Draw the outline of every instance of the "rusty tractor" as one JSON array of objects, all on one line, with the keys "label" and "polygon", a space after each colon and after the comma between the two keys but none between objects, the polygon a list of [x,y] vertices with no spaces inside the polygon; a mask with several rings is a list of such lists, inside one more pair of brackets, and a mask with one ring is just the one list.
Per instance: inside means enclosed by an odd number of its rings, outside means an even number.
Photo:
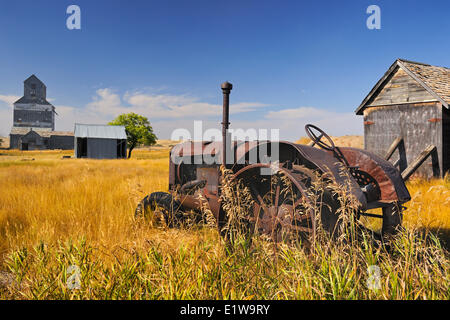
[{"label": "rusty tractor", "polygon": [[[380,238],[394,234],[401,225],[402,219],[403,204],[410,200],[410,195],[398,170],[389,162],[365,150],[347,147],[337,147],[329,136],[321,129],[311,124],[305,125],[306,132],[312,141],[309,146],[285,141],[274,142],[268,141],[232,141],[228,128],[229,124],[229,96],[233,86],[226,81],[222,85],[223,99],[222,141],[187,141],[174,146],[170,152],[169,183],[169,192],[155,192],[145,197],[136,208],[136,215],[143,215],[158,209],[169,227],[175,226],[186,217],[185,212],[198,213],[206,207],[214,216],[219,230],[223,229],[227,222],[227,215],[224,209],[221,197],[224,180],[223,173],[224,168],[249,191],[252,200],[247,223],[260,233],[269,234],[278,242],[284,235],[293,231],[301,238],[307,238],[314,235],[319,221],[324,229],[332,233],[336,230],[339,223],[340,202],[335,193],[329,190],[324,190],[318,200],[317,193],[311,192],[319,176],[322,181],[333,183],[350,193],[356,204],[356,220],[364,216],[382,219],[381,232],[376,231]],[[381,213],[374,213],[369,209],[382,208]],[[266,161],[276,153],[276,161]]]}]

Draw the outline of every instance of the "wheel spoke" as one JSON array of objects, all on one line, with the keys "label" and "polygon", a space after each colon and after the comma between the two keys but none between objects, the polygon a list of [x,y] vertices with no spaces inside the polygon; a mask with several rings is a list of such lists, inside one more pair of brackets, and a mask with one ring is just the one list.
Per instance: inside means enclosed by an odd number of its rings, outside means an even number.
[{"label": "wheel spoke", "polygon": [[295,211],[293,210],[293,206],[289,205],[283,205],[279,207],[284,209],[282,210],[287,210],[292,220],[292,223],[294,223],[294,221],[301,222],[305,220],[309,220],[310,218],[309,214],[307,213],[300,215],[295,216]]},{"label": "wheel spoke", "polygon": [[274,206],[277,213],[278,210],[279,197],[280,193],[280,185],[278,184],[276,188],[275,199]]},{"label": "wheel spoke", "polygon": [[286,239],[292,240],[300,237],[308,237],[315,232],[314,227],[314,221],[310,212],[303,206],[307,192],[307,188],[300,180],[305,178],[298,167],[295,172],[293,171],[285,177],[278,174],[268,178],[261,176],[256,172],[248,171],[245,176],[244,180],[252,199],[252,206],[247,217],[248,221],[254,230],[261,234],[267,235],[275,241]]},{"label": "wheel spoke", "polygon": [[312,228],[302,227],[294,225],[290,225],[289,227],[294,230],[299,232],[303,232],[312,233],[313,231],[313,229]]},{"label": "wheel spoke", "polygon": [[266,208],[266,206],[263,200],[263,199],[256,188],[253,184],[254,183],[250,183],[250,188],[253,199],[257,204],[265,210]]},{"label": "wheel spoke", "polygon": [[295,210],[295,208],[296,208],[301,204],[303,203],[303,197],[301,196],[300,198],[295,201],[293,205],[293,209]]},{"label": "wheel spoke", "polygon": [[254,221],[258,221],[259,219],[259,215],[261,208],[261,206],[257,203],[255,202],[254,206],[253,207],[253,218],[250,218]]},{"label": "wheel spoke", "polygon": [[299,221],[300,222],[305,220],[309,220],[310,218],[309,214],[303,214],[299,216],[294,219],[295,221]]}]

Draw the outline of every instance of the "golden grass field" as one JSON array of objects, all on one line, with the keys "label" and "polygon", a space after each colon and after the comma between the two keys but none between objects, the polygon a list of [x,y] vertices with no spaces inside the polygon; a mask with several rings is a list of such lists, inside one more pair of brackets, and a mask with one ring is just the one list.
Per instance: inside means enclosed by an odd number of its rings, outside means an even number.
[{"label": "golden grass field", "polygon": [[[364,146],[364,138],[363,136],[353,135],[347,135],[345,136],[340,136],[336,137],[334,136],[330,136],[331,140],[332,139],[336,146],[346,147],[361,148],[361,150]],[[311,139],[307,137],[301,137],[300,139],[296,141],[296,143],[303,144],[307,144],[311,142]]]},{"label": "golden grass field", "polygon": [[[168,190],[169,140],[157,147],[135,150],[130,160],[113,160],[62,159],[62,155],[73,155],[73,151],[34,151],[0,150],[0,299],[309,299],[449,299],[449,253],[442,247],[449,236],[450,224],[450,180],[413,180],[407,184],[412,197],[404,217],[405,226],[411,231],[398,241],[400,249],[392,254],[362,245],[349,253],[323,246],[313,256],[299,248],[283,248],[276,254],[270,250],[271,246],[262,240],[250,247],[242,245],[230,255],[215,229],[207,227],[196,227],[181,229],[156,228],[149,223],[134,220],[134,210],[138,201],[151,192]],[[379,291],[371,291],[366,288],[366,267],[376,263],[382,268],[383,280]],[[67,290],[67,267],[72,264],[80,265],[83,285],[80,290]],[[414,240],[416,230],[425,231],[430,230],[441,238],[441,245],[435,238],[431,247],[426,240]]]}]

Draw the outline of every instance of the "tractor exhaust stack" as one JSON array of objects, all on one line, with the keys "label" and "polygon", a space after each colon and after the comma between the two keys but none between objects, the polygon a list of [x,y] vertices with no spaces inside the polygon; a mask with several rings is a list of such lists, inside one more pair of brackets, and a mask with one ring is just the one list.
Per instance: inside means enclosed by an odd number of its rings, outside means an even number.
[{"label": "tractor exhaust stack", "polygon": [[228,82],[224,82],[223,84],[222,82],[221,88],[223,92],[223,109],[222,132],[223,145],[222,156],[222,164],[226,167],[227,152],[228,144],[227,146],[228,136],[228,130],[230,122],[229,121],[229,96],[232,89],[232,84]]}]

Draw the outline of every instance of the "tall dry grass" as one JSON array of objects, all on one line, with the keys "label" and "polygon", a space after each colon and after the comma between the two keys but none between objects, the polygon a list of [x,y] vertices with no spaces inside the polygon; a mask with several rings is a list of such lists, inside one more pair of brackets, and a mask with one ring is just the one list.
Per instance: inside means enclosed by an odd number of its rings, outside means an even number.
[{"label": "tall dry grass", "polygon": [[[271,242],[256,235],[250,243],[245,237],[236,236],[232,248],[226,245],[215,229],[206,225],[179,229],[156,228],[142,220],[135,220],[133,215],[136,204],[147,193],[168,189],[168,149],[153,151],[135,151],[131,160],[89,160],[61,159],[62,152],[32,152],[21,154],[5,150],[0,159],[0,298],[11,299],[289,299],[449,299],[449,257],[437,237],[417,233],[416,227],[448,229],[448,207],[434,199],[448,195],[449,181],[439,180],[428,182],[412,181],[409,186],[413,198],[405,215],[406,231],[395,240],[390,251],[375,246],[367,239],[354,243],[329,241],[325,234],[311,252],[299,246],[279,244],[276,251]],[[81,273],[81,288],[77,290],[67,288],[68,268],[72,265],[79,265]],[[367,268],[371,265],[377,265],[381,271],[380,287],[376,290],[368,289],[367,282],[370,277]],[[425,219],[415,219],[420,216],[429,217]]]},{"label": "tall dry grass", "polygon": [[61,159],[61,152],[29,152],[24,159],[37,159],[33,161],[19,161],[17,152],[11,151],[9,156],[0,159],[0,260],[6,250],[26,246],[30,246],[39,241],[51,243],[71,237],[76,238],[84,236],[90,241],[109,247],[128,242],[135,231],[132,213],[138,200],[148,193],[167,189],[168,165],[168,150],[151,152],[136,152],[131,160],[101,160]]},{"label": "tall dry grass", "polygon": [[405,205],[409,208],[406,215],[405,213],[405,221],[408,226],[419,226],[427,229],[444,230],[450,230],[450,174],[447,174],[444,179],[434,179],[430,180],[414,179],[408,182],[407,185],[412,198],[410,202]]}]

